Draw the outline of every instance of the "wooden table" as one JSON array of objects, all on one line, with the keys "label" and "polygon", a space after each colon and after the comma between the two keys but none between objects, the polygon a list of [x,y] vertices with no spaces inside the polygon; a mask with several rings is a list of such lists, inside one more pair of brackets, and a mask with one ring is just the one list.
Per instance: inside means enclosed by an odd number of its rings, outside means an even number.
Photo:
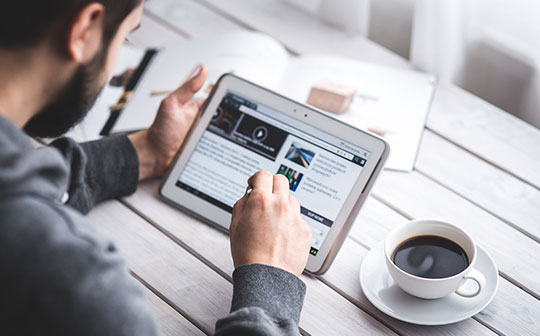
[{"label": "wooden table", "polygon": [[[348,238],[328,273],[320,278],[301,276],[308,288],[300,324],[302,334],[323,335],[407,334],[412,335],[470,335],[495,334],[540,335],[540,131],[507,113],[452,85],[440,83],[430,114],[415,170],[411,173],[384,171],[361,212]],[[148,298],[165,335],[212,334],[216,320],[228,314],[232,291],[231,276],[233,269],[228,236],[163,203],[157,194],[159,180],[141,184],[134,196],[103,203],[88,215],[98,231],[115,240],[126,259],[133,275],[148,291]],[[465,227],[493,257],[499,268],[500,284],[497,295],[490,305],[474,317],[452,325],[425,327],[401,322],[385,315],[368,302],[359,284],[360,265],[367,252],[395,226],[412,219],[426,217],[441,218]],[[327,53],[404,68],[412,68],[407,61],[364,38],[350,36],[283,2],[275,0],[230,0],[224,1],[154,0],[147,3],[141,29],[130,40],[141,46],[156,46],[210,33],[244,29],[262,31],[278,39],[293,53]]]}]

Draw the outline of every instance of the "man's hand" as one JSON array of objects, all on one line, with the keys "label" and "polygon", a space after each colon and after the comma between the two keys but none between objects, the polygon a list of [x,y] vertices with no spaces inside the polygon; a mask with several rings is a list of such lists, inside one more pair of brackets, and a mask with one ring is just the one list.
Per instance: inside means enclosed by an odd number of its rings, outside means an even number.
[{"label": "man's hand", "polygon": [[251,191],[247,191],[245,195],[234,205],[230,230],[231,249],[235,268],[247,264],[264,264],[280,268],[297,275],[301,274],[306,265],[312,240],[311,230],[307,223],[300,217],[300,206],[295,197],[289,194],[289,183],[286,177],[282,175],[273,175],[266,171],[260,171],[251,177],[248,182]]},{"label": "man's hand", "polygon": [[148,178],[161,176],[165,173],[168,166],[183,142],[199,110],[204,102],[204,99],[191,101],[194,94],[200,90],[207,78],[208,72],[205,66],[201,66],[194,76],[183,84],[162,101],[156,117],[153,124],[149,129],[132,134],[129,137],[135,148],[139,159],[139,180],[143,180]]}]

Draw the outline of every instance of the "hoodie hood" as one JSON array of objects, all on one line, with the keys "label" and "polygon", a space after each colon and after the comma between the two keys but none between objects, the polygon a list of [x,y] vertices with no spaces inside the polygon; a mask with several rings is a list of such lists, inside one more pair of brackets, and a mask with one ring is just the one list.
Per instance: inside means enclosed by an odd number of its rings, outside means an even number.
[{"label": "hoodie hood", "polygon": [[31,138],[6,119],[0,116],[0,198],[13,195],[29,194],[38,195],[53,200],[59,200],[67,188],[68,182],[68,167],[60,152],[56,149],[47,147],[37,148],[33,145]]}]

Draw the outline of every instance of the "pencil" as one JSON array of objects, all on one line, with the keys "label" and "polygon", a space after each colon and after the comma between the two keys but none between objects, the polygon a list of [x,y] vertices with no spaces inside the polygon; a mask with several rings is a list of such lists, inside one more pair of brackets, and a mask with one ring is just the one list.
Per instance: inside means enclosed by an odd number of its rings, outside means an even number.
[{"label": "pencil", "polygon": [[158,96],[167,95],[171,93],[173,91],[169,90],[155,90],[157,91],[152,91],[150,92],[150,96],[155,97],[153,96]]},{"label": "pencil", "polygon": [[[150,92],[150,96],[153,97],[158,96],[167,95],[173,92],[173,90],[155,90]],[[191,71],[187,77],[185,78],[184,83],[189,80],[198,73],[198,72],[202,66],[202,64],[197,64]]]}]

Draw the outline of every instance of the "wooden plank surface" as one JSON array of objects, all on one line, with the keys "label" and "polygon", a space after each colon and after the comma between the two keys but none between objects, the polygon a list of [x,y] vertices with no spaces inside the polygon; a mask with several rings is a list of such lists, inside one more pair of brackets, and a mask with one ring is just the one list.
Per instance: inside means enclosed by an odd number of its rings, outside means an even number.
[{"label": "wooden plank surface", "polygon": [[441,135],[492,164],[505,170],[536,187],[540,189],[540,130],[486,102],[479,98],[457,87],[443,84],[439,84],[427,124],[430,129]]},{"label": "wooden plank surface", "polygon": [[167,336],[196,336],[205,335],[202,331],[197,328],[190,322],[188,320],[173,309],[166,303],[147,288],[144,286],[149,306],[160,328],[161,334]]},{"label": "wooden plank surface", "polygon": [[[159,199],[157,193],[158,181],[151,181],[142,184],[134,195],[127,197],[124,201],[132,209],[151,222],[163,232],[167,232],[172,239],[194,251],[203,258],[211,263],[220,271],[230,276],[234,268],[231,257],[228,236],[222,232],[189,216],[166,204]],[[305,275],[301,278],[306,284],[308,288],[300,324],[301,328],[311,335],[327,335],[334,334],[345,335],[370,334],[392,334],[391,330],[387,328],[317,279]]]},{"label": "wooden plank surface", "polygon": [[496,167],[463,150],[430,131],[425,131],[416,166],[418,171],[466,198],[537,241],[540,241],[540,190],[532,186]]},{"label": "wooden plank surface", "polygon": [[[351,237],[363,245],[353,242],[348,243],[342,249],[347,252],[341,252],[325,278],[330,285],[354,300],[355,304],[383,321],[394,330],[405,331],[417,334],[459,334],[463,333],[474,334],[481,332],[485,328],[475,321],[469,321],[447,326],[425,328],[397,321],[382,314],[372,306],[362,294],[358,278],[360,264],[369,247],[380,241],[396,226],[408,220],[376,200],[370,198],[362,210],[361,214],[351,231]],[[198,222],[157,199],[157,183],[153,182],[143,185],[137,193],[125,200],[129,205],[155,221],[176,236],[184,234],[188,236],[201,237],[213,237],[210,242],[215,248],[205,254],[206,258],[214,261],[223,268],[232,267],[227,253],[223,253],[222,249],[228,249],[228,245],[220,242],[219,234],[212,233],[213,228],[204,224],[190,225],[189,229],[194,231],[186,232],[186,222]],[[476,316],[477,320],[497,330],[512,334],[512,331],[530,331],[537,327],[540,316],[540,305],[537,300],[505,280],[501,279],[502,284],[499,294],[486,310]],[[526,314],[512,314],[513,309],[522,305],[526,307]],[[203,248],[205,243],[194,241],[191,246],[198,251]]]},{"label": "wooden plank surface", "polygon": [[[157,182],[144,183],[135,194],[124,200],[128,205],[181,240],[200,253],[204,252],[203,256],[227,272],[232,272],[232,263],[230,259],[228,242],[222,239],[223,234],[205,224],[201,224],[196,220],[159,200],[157,194]],[[333,284],[333,278],[329,279],[332,286],[347,294],[353,301],[358,306],[384,322],[394,330],[404,330],[420,334],[459,334],[465,329],[469,334],[486,332],[488,330],[473,320],[457,325],[444,326],[428,328],[400,322],[394,319],[387,317],[372,306],[363,295],[359,299],[359,268],[364,255],[368,249],[359,245],[363,253],[359,259],[354,257],[358,255],[358,251],[353,251],[350,255],[340,252],[337,263],[345,266],[334,271],[335,266],[331,267],[329,274],[334,274],[336,278],[346,282],[346,287],[340,282]],[[372,237],[364,232],[362,228],[367,227],[375,231],[381,231],[378,236],[382,236],[394,226],[407,220],[376,201],[370,201],[362,211],[363,216],[358,219],[370,221],[365,225],[361,223],[356,223],[354,231],[356,236]],[[304,306],[303,319],[310,315],[313,307],[316,312],[320,311],[319,305],[315,305],[313,300],[308,297]],[[304,276],[303,281],[309,280],[309,294],[315,285],[319,286],[320,282]],[[506,317],[502,315],[499,320],[501,324],[512,325],[513,317]],[[375,217],[380,221],[386,223],[386,229],[379,227],[377,222],[373,223],[369,219]],[[325,316],[316,318],[321,319],[326,323],[341,323]],[[530,297],[522,291],[521,296],[515,296],[516,304],[525,297]],[[190,237],[202,237],[194,240]],[[208,249],[207,245],[211,245],[213,249]],[[327,307],[324,312],[331,312]],[[354,286],[350,286],[351,283],[358,283]],[[375,240],[371,243],[379,242]]]},{"label": "wooden plank surface", "polygon": [[103,235],[113,240],[118,247],[121,254],[125,257],[130,270],[167,298],[182,315],[206,333],[213,333],[216,321],[228,314],[232,295],[232,284],[184,249],[176,244],[145,221],[127,208],[116,201],[112,201],[100,205],[89,214],[89,218],[95,229]]}]

